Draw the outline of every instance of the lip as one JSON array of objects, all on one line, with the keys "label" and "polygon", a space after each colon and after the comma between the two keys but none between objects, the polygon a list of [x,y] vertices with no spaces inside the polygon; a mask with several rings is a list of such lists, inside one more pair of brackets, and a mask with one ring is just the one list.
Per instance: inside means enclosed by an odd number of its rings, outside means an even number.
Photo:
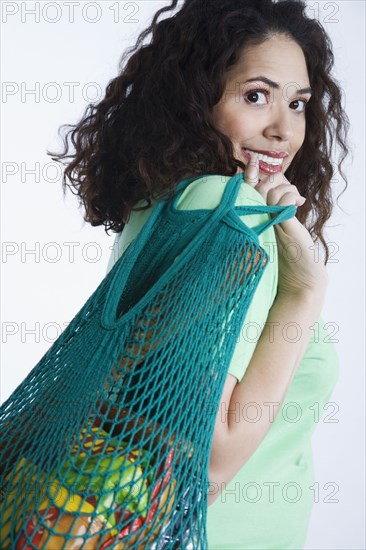
[{"label": "lip", "polygon": [[252,150],[248,148],[243,148],[241,149],[245,149],[274,158],[285,158],[289,156],[289,153],[288,153],[284,151],[276,151],[256,150]]},{"label": "lip", "polygon": [[[282,171],[282,161],[280,164],[276,165],[271,165],[261,160],[259,162],[259,168],[262,172],[267,174],[268,175],[278,173]],[[251,156],[242,148],[243,155],[249,160],[250,160]],[[252,151],[261,154],[267,154],[267,153],[260,151]],[[286,158],[282,156],[280,157],[275,157],[278,158]],[[287,152],[284,156],[288,156]],[[273,158],[272,154],[267,156],[272,156]],[[285,153],[281,153],[282,155]]]}]

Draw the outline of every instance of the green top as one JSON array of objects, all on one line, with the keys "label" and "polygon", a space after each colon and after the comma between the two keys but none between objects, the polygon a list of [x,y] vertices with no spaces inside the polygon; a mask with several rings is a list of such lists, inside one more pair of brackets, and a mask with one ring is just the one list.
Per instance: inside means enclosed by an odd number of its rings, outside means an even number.
[{"label": "green top", "polygon": [[[313,464],[311,446],[311,435],[324,413],[324,406],[329,399],[338,378],[339,364],[334,344],[326,331],[326,324],[320,316],[304,356],[294,377],[283,404],[271,428],[256,451],[228,485],[214,504],[208,507],[207,518],[207,530],[209,549],[277,549],[300,549],[304,545],[315,489],[310,489],[314,482]],[[278,262],[275,233],[272,225],[259,235],[260,244],[266,250],[270,259],[259,283],[246,316],[228,371],[240,381],[244,375],[276,294],[278,278]],[[204,208],[214,208],[219,204],[229,176],[204,176],[192,182],[182,194],[177,203],[177,208],[185,210]],[[133,211],[123,231],[116,236],[111,256],[107,268],[107,273],[139,232],[150,215],[155,205],[154,200],[152,207],[144,211]],[[243,181],[235,205],[265,205],[264,198],[253,188]],[[250,214],[241,218],[251,228],[269,219],[268,214]],[[247,408],[247,418],[255,420],[256,415],[261,413],[253,406]],[[294,329],[289,328],[288,337],[295,338]],[[261,414],[269,414],[269,408]]]}]

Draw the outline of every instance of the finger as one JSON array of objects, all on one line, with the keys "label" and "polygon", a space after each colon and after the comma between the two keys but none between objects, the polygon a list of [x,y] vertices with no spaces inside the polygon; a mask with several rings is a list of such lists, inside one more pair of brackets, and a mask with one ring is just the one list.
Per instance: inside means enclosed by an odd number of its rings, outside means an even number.
[{"label": "finger", "polygon": [[[280,206],[285,206],[294,205],[297,207],[302,206],[306,201],[305,197],[298,197],[290,193],[286,193],[280,200],[278,204]],[[299,227],[298,227],[300,223],[296,217],[296,212],[294,216],[282,222],[280,222],[281,228],[285,233],[294,234],[298,231]],[[277,227],[276,223],[273,227]],[[299,201],[299,205],[297,202],[294,201]]]},{"label": "finger", "polygon": [[296,186],[290,184],[288,185],[284,184],[274,188],[270,189],[267,194],[267,204],[272,206],[273,205],[286,206],[290,204],[293,204],[298,206],[302,206],[306,200],[305,197],[301,196]]},{"label": "finger", "polygon": [[301,206],[305,203],[306,199],[306,198],[297,193],[291,191],[289,192],[288,192],[283,195],[278,203],[281,206],[287,206],[292,204],[296,206]]},{"label": "finger", "polygon": [[[276,188],[286,186],[291,184],[286,178],[283,173],[277,173],[273,174],[267,175],[259,181],[258,186],[257,184],[256,189],[263,197],[267,203],[267,196],[269,191]],[[278,199],[280,198],[281,194],[279,194]],[[271,204],[277,204],[276,203]]]},{"label": "finger", "polygon": [[251,158],[245,169],[244,176],[246,183],[247,183],[253,187],[254,187],[258,184],[259,180],[259,162],[258,158]]},{"label": "finger", "polygon": [[282,186],[286,185],[290,185],[290,183],[287,179],[283,174],[284,173],[277,173],[275,174],[267,175],[266,177],[262,178],[260,182],[257,187],[266,194],[267,194],[270,189],[273,189]]}]

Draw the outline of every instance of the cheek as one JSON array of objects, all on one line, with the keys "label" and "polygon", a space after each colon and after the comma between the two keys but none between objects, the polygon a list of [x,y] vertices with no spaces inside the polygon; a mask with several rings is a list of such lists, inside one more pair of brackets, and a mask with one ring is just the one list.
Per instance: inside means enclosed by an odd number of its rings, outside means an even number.
[{"label": "cheek", "polygon": [[255,113],[246,111],[243,105],[239,105],[234,102],[227,102],[215,106],[213,110],[213,120],[215,127],[234,141],[242,143],[253,138],[258,132],[258,118]]},{"label": "cheek", "polygon": [[296,152],[300,149],[304,142],[305,138],[306,125],[305,120],[300,123],[296,129],[293,142],[294,142],[294,149],[296,149]]},{"label": "cheek", "polygon": [[224,133],[225,133],[226,129],[227,117],[224,109],[221,105],[221,107],[216,107],[213,112],[212,120],[215,127],[216,128],[220,131]]},{"label": "cheek", "polygon": [[232,136],[236,136],[242,140],[249,139],[258,132],[258,119],[253,114],[245,111],[242,106],[238,108],[234,106],[227,112],[226,121],[226,126]]},{"label": "cheek", "polygon": [[243,112],[238,120],[240,125],[241,133],[244,138],[249,139],[254,137],[262,133],[265,127],[261,122],[259,118],[256,113],[250,112]]}]

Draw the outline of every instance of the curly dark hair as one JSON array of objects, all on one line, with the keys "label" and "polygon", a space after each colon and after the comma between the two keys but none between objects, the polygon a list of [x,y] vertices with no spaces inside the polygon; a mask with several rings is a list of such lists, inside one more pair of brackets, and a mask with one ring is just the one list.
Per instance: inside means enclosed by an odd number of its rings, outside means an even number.
[{"label": "curly dark hair", "polygon": [[[246,46],[259,44],[275,34],[285,35],[298,43],[304,53],[313,94],[306,109],[306,133],[304,142],[285,174],[307,200],[295,215],[315,239],[319,238],[325,249],[325,264],[329,256],[328,248],[322,233],[323,227],[331,215],[333,206],[331,184],[334,173],[332,154],[338,154],[336,166],[347,186],[347,180],[342,170],[342,164],[349,151],[347,145],[348,118],[342,107],[341,88],[331,74],[334,61],[331,42],[321,23],[306,16],[306,3],[296,0],[185,0],[180,10],[170,17],[157,21],[160,15],[176,7],[178,0],[173,1],[156,12],[149,27],[140,33],[135,44],[122,55],[119,75],[107,84],[105,96],[99,103],[88,105],[81,120],[69,130],[64,139],[64,153],[47,152],[56,161],[72,157],[63,173],[63,190],[75,188],[80,201],[86,209],[84,220],[94,226],[104,224],[106,231],[121,232],[132,211],[150,208],[152,199],[162,194],[171,199],[176,184],[184,178],[208,174],[235,175],[239,165],[244,171],[245,165],[233,156],[233,145],[230,139],[214,127],[212,120],[212,109],[224,94],[228,69],[235,64]],[[67,155],[69,135],[76,152]],[[150,32],[153,36],[149,45],[140,45]],[[146,200],[146,206],[133,208],[140,200]],[[72,184],[66,184],[66,176]]]}]

